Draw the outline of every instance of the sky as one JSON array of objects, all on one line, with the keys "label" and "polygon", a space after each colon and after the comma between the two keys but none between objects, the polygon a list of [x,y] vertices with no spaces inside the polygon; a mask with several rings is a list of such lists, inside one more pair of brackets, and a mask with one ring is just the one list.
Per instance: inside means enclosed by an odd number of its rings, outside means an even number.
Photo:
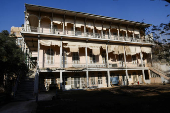
[{"label": "sky", "polygon": [[161,23],[168,23],[170,20],[170,15],[168,18],[167,16],[170,12],[170,5],[166,7],[165,5],[169,4],[168,3],[164,1],[160,0],[113,0],[0,0],[0,32],[3,30],[8,30],[10,33],[10,30],[12,26],[19,27],[24,23],[24,17],[25,3],[44,6],[57,8],[75,11],[88,13],[117,18],[129,20],[134,21],[142,22],[154,25],[158,25]]}]

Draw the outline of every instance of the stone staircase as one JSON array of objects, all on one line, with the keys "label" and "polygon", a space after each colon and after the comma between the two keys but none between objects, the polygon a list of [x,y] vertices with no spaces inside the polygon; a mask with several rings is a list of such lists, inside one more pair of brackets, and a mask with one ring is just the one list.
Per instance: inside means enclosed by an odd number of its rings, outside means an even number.
[{"label": "stone staircase", "polygon": [[30,70],[28,74],[20,80],[20,82],[18,86],[17,91],[15,96],[14,101],[22,101],[35,100],[33,93],[34,91],[34,81],[35,73],[35,69],[31,70]]},{"label": "stone staircase", "polygon": [[170,75],[154,67],[149,67],[149,71],[150,70],[159,75],[165,79],[169,81],[170,81]]}]

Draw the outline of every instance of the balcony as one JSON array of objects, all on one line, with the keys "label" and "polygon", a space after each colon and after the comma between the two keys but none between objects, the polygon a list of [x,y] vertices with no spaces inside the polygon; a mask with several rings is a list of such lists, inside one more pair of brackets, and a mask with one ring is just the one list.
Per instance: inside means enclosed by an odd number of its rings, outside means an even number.
[{"label": "balcony", "polygon": [[41,33],[50,34],[63,35],[74,36],[85,37],[94,38],[103,39],[107,39],[119,41],[135,42],[146,43],[154,43],[153,40],[147,39],[149,38],[142,39],[130,37],[120,36],[119,37],[116,35],[108,35],[99,33],[85,32],[85,33],[81,31],[79,31],[67,30],[63,32],[63,29],[52,29],[52,30],[49,28],[35,27],[29,26],[31,27],[27,27],[25,30],[23,27],[22,31],[27,32],[34,32]]}]

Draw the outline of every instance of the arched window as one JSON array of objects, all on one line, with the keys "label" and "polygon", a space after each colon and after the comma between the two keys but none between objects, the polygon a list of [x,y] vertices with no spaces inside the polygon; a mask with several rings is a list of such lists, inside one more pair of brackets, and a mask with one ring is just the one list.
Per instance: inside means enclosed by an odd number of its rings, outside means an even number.
[{"label": "arched window", "polygon": [[54,53],[53,48],[52,50],[51,48],[47,50],[47,54],[46,61],[47,64],[54,64]]}]

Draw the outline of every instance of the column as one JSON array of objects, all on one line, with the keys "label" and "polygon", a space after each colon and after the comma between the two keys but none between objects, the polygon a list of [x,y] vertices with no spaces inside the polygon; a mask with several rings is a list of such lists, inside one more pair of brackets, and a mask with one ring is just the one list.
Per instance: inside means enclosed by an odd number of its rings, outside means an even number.
[{"label": "column", "polygon": [[65,34],[65,16],[64,14],[63,21],[63,34]]},{"label": "column", "polygon": [[75,28],[76,26],[76,17],[75,16],[74,21],[73,30],[75,36],[76,34]]},{"label": "column", "polygon": [[109,68],[108,57],[108,42],[106,45],[106,67]]},{"label": "column", "polygon": [[26,43],[24,41],[24,61],[26,58]]},{"label": "column", "polygon": [[26,24],[27,20],[26,13],[24,10],[25,17],[24,24],[24,29],[26,32]]},{"label": "column", "polygon": [[103,39],[103,21],[102,24],[101,36]]},{"label": "column", "polygon": [[152,45],[151,48],[151,68],[153,66],[152,57]]},{"label": "column", "polygon": [[118,39],[119,41],[120,33],[119,35],[120,25],[118,25]]},{"label": "column", "polygon": [[36,96],[36,102],[38,102],[38,86],[39,82],[38,84],[39,80],[39,70],[38,72],[39,66],[39,51],[40,47],[39,38],[38,39],[38,49],[37,47],[38,51],[37,62],[37,66],[35,78],[34,83],[34,92]]},{"label": "column", "polygon": [[110,87],[110,72],[111,71],[107,70],[108,80],[108,87]]},{"label": "column", "polygon": [[109,39],[111,39],[111,25],[110,23],[109,35]]},{"label": "column", "polygon": [[60,68],[62,68],[62,38],[61,36],[60,47]]},{"label": "column", "polygon": [[95,19],[93,22],[93,37],[95,37]]},{"label": "column", "polygon": [[128,82],[129,76],[128,78],[128,73],[127,68],[125,72],[126,72],[126,79],[127,77],[126,81],[127,79],[127,85],[126,83],[127,87],[129,84],[129,80]]},{"label": "column", "polygon": [[140,33],[140,28],[139,31],[139,38],[141,38]]},{"label": "column", "polygon": [[88,70],[86,70],[86,74],[87,82],[87,89],[89,86],[89,81]]},{"label": "column", "polygon": [[127,69],[126,58],[126,52],[125,54],[126,49],[124,45],[124,56],[125,66]]},{"label": "column", "polygon": [[51,33],[54,33],[52,32],[53,30],[53,22],[51,20]]},{"label": "column", "polygon": [[149,79],[151,79],[151,72],[148,68]]},{"label": "column", "polygon": [[134,39],[134,28],[133,30],[133,41]]},{"label": "column", "polygon": [[128,27],[126,27],[126,34],[125,41],[128,37],[128,33],[127,35],[128,29]]},{"label": "column", "polygon": [[39,18],[38,28],[39,34],[40,32],[40,22],[41,20]]},{"label": "column", "polygon": [[[141,63],[142,67],[144,67],[143,62],[142,55],[143,57],[142,52],[141,50],[140,52]],[[142,69],[142,72],[144,81],[145,83],[145,76],[144,69]],[[141,49],[141,47],[139,48]]]},{"label": "column", "polygon": [[88,70],[88,63],[87,50],[87,41],[89,40],[86,40],[86,46],[85,50],[86,60],[86,67]]},{"label": "column", "polygon": [[85,17],[84,24],[84,36],[86,36],[86,19]]},{"label": "column", "polygon": [[62,80],[63,82],[62,77],[62,70],[60,70],[60,90],[62,90]]},{"label": "column", "polygon": [[38,37],[38,51],[37,64],[37,68],[39,68],[39,56],[40,44],[40,39]]}]

